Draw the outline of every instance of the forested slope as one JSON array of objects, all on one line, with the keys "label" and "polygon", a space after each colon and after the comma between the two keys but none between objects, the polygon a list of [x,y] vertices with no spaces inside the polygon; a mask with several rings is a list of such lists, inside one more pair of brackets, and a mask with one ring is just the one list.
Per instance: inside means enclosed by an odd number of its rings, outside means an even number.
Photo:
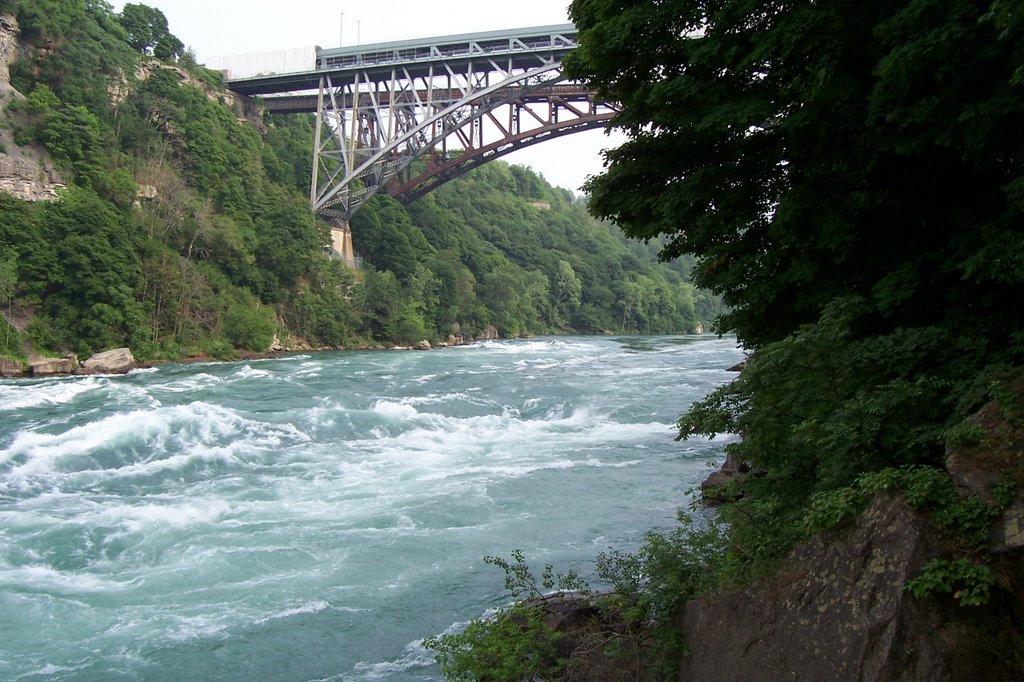
[{"label": "forested slope", "polygon": [[265,350],[275,334],[326,347],[445,338],[453,330],[473,334],[492,325],[503,335],[551,332],[686,332],[709,326],[718,311],[715,302],[689,286],[687,263],[659,264],[656,247],[625,241],[614,226],[595,221],[571,192],[553,188],[531,171],[496,161],[405,208],[384,196],[374,199],[353,221],[354,242],[368,265],[356,273],[327,258],[327,227],[310,212],[308,198],[313,123],[310,117],[271,117],[223,90],[219,74],[203,69],[172,33],[159,10],[130,3],[117,15],[106,3],[89,0],[2,0],[0,13],[16,17],[21,33],[0,108],[7,144],[0,154],[22,157],[27,149],[52,161],[66,185],[56,201],[26,201],[0,191],[0,306],[18,330],[4,322],[2,354],[21,358],[27,350],[89,352],[128,344],[143,359],[172,358],[199,352],[225,357],[238,349]]}]

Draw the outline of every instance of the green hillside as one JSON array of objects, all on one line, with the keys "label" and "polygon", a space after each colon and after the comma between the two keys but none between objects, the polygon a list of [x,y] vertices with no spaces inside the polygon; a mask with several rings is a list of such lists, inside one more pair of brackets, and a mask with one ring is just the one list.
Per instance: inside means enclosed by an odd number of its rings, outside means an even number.
[{"label": "green hillside", "polygon": [[20,358],[28,351],[85,353],[127,344],[142,359],[174,358],[201,352],[224,358],[240,350],[266,351],[273,337],[329,347],[444,339],[454,331],[473,335],[493,325],[503,337],[531,333],[678,333],[710,327],[719,304],[688,284],[688,262],[658,263],[657,247],[626,241],[614,226],[594,221],[578,198],[525,169],[495,161],[407,207],[377,196],[352,222],[355,244],[367,265],[354,272],[326,256],[327,227],[310,212],[308,200],[313,124],[312,116],[272,117],[223,90],[219,74],[203,69],[172,33],[159,10],[129,3],[119,15],[105,3],[88,0],[2,0],[0,12],[15,16],[21,28],[19,57],[10,66],[11,85],[0,102],[0,123],[11,142],[0,153],[24,156],[28,149],[55,166],[64,182],[58,200],[29,202],[0,191],[0,308],[18,330],[4,323],[2,354]]}]

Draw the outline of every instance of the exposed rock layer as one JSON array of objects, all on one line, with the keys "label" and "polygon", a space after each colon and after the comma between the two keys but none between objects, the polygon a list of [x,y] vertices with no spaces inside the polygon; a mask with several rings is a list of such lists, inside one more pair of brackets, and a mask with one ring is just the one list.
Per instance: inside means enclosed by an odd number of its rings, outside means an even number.
[{"label": "exposed rock layer", "polygon": [[20,30],[15,17],[9,14],[0,14],[0,83],[9,83],[9,65],[15,58],[18,44],[17,40]]},{"label": "exposed rock layer", "polygon": [[14,16],[0,13],[0,125],[0,190],[24,201],[50,201],[57,198],[57,190],[64,186],[63,181],[50,162],[42,149],[35,146],[18,147],[10,130],[8,104],[25,98],[9,84],[9,66],[14,60],[18,51],[19,27]]}]

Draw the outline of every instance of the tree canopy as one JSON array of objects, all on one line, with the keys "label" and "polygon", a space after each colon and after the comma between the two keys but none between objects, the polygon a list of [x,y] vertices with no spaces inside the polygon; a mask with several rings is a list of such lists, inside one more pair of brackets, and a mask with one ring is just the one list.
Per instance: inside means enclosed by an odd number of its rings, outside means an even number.
[{"label": "tree canopy", "polygon": [[742,504],[782,498],[791,509],[815,491],[847,484],[862,472],[911,462],[940,465],[944,443],[962,418],[1022,364],[1024,331],[1018,299],[1024,283],[1024,96],[1024,39],[1018,3],[957,0],[831,0],[813,3],[778,0],[661,1],[574,0],[570,12],[580,31],[580,48],[569,58],[568,71],[622,106],[616,124],[628,133],[628,142],[607,153],[607,171],[589,182],[592,209],[637,238],[665,242],[662,257],[695,254],[695,282],[721,294],[731,310],[720,319],[720,331],[734,331],[753,355],[739,378],[692,408],[680,421],[681,437],[732,431],[744,436],[729,449],[768,472]]},{"label": "tree canopy", "polygon": [[1017,320],[1007,314],[1024,271],[1020,231],[1024,100],[1014,74],[1024,59],[1024,42],[1018,25],[1001,22],[988,1],[924,0],[813,3],[754,0],[635,2],[619,0],[575,0],[570,11],[580,31],[581,47],[571,60],[570,71],[594,84],[603,96],[623,104],[618,121],[631,140],[608,153],[608,172],[591,180],[592,208],[638,238],[668,237],[664,255],[698,254],[697,282],[723,294],[733,310],[723,324],[753,346],[780,339],[812,321],[837,297],[855,295],[868,301],[876,329],[944,323],[961,327],[989,326],[992,337],[1024,342]]}]

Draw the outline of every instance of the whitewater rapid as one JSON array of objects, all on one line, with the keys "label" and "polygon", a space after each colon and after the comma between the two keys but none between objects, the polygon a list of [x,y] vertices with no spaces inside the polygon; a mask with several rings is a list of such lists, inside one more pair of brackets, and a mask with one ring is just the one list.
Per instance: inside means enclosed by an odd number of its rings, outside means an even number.
[{"label": "whitewater rapid", "polygon": [[240,363],[169,366],[122,376],[0,381],[0,680],[426,680],[439,678],[421,639],[445,632],[505,601],[502,576],[480,558],[521,548],[531,562],[592,574],[592,558],[609,547],[635,548],[650,529],[669,528],[728,440],[675,442],[673,424],[686,406],[732,376],[724,370],[743,358],[733,339],[708,337],[566,338],[498,342],[426,352],[322,353]]}]

